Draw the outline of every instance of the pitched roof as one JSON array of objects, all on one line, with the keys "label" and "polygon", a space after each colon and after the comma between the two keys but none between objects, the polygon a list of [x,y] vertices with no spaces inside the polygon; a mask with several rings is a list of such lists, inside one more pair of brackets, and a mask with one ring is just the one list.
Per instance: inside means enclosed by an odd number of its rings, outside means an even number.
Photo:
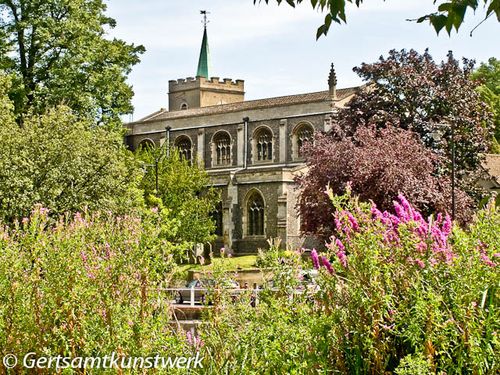
[{"label": "pitched roof", "polygon": [[[274,107],[288,105],[309,103],[316,102],[325,102],[331,100],[328,90],[317,92],[269,98],[245,101],[227,104],[217,105],[170,112],[166,110],[160,111],[148,116],[141,120],[134,122],[135,123],[181,118],[192,117],[241,111]],[[352,95],[358,91],[361,87],[357,86],[337,90],[337,100],[342,100]]]}]

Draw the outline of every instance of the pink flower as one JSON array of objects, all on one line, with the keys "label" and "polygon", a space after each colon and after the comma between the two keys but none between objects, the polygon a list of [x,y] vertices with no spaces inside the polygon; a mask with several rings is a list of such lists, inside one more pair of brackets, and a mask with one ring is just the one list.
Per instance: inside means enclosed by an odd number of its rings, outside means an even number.
[{"label": "pink flower", "polygon": [[452,225],[451,219],[449,215],[447,214],[445,218],[445,220],[442,227],[442,232],[447,236],[451,233]]},{"label": "pink flower", "polygon": [[186,338],[189,345],[193,345],[192,335],[191,331],[187,331],[186,334]]},{"label": "pink flower", "polygon": [[344,251],[345,253],[345,247],[341,241],[337,238],[335,240],[335,244],[340,251]]},{"label": "pink flower", "polygon": [[311,258],[313,265],[313,266],[315,269],[319,269],[320,267],[318,254],[316,250],[317,249],[312,249],[311,254]]},{"label": "pink flower", "polygon": [[404,196],[402,193],[398,194],[398,198],[402,206],[408,215],[411,217],[413,216],[413,210],[410,203],[408,201]]},{"label": "pink flower", "polygon": [[384,217],[383,216],[380,210],[377,209],[375,203],[372,202],[371,211],[372,216],[377,219],[380,220]]},{"label": "pink flower", "polygon": [[349,222],[351,226],[354,231],[358,231],[359,229],[359,225],[357,221],[352,214],[348,211],[347,210],[347,215]]},{"label": "pink flower", "polygon": [[158,214],[158,207],[153,207],[152,209],[151,207],[151,212],[156,214],[157,212]]},{"label": "pink flower", "polygon": [[334,222],[335,222],[335,226],[338,232],[340,232],[344,229],[343,228],[342,224],[338,217],[335,217]]},{"label": "pink flower", "polygon": [[29,221],[30,220],[26,217],[25,216],[22,220],[22,224],[27,224]]},{"label": "pink flower", "polygon": [[336,254],[341,265],[345,268],[347,267],[347,257],[345,252],[343,251],[338,251],[337,254]]},{"label": "pink flower", "polygon": [[404,222],[408,221],[409,218],[403,206],[396,202],[394,202],[394,206],[398,219],[399,219]]},{"label": "pink flower", "polygon": [[425,268],[425,263],[420,259],[416,259],[414,262],[421,268]]},{"label": "pink flower", "polygon": [[487,253],[482,252],[480,256],[481,260],[487,265],[491,267],[495,267],[496,266],[494,262],[485,254]]},{"label": "pink flower", "polygon": [[329,261],[325,256],[321,256],[321,262],[323,265],[331,275],[332,274],[334,273],[334,270]]}]

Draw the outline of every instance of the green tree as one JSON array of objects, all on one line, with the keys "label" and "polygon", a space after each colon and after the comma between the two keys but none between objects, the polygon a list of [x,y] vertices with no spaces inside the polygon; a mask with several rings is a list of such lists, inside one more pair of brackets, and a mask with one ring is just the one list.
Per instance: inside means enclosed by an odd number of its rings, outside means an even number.
[{"label": "green tree", "polygon": [[[146,204],[153,209],[158,208],[169,211],[169,217],[177,223],[178,229],[175,234],[177,238],[168,238],[168,240],[177,241],[181,240],[192,245],[196,243],[202,243],[212,240],[215,227],[210,214],[214,211],[216,205],[219,200],[219,196],[215,190],[209,187],[210,183],[208,176],[202,167],[195,162],[191,163],[181,158],[178,152],[174,149],[170,150],[168,157],[166,148],[149,148],[137,150],[137,156],[142,164],[145,173],[141,185],[144,191]],[[156,191],[156,178],[158,178],[158,191]]]},{"label": "green tree", "polygon": [[488,60],[488,63],[482,63],[475,73],[473,73],[472,77],[478,80],[483,84],[478,89],[484,102],[489,105],[494,116],[494,120],[495,128],[492,149],[493,152],[500,153],[500,60],[493,57]]},{"label": "green tree", "polygon": [[139,56],[145,49],[141,46],[135,46],[118,39],[106,39],[106,30],[115,27],[115,21],[105,15],[106,6],[102,0],[0,0],[0,68],[13,75],[14,79],[9,95],[14,100],[16,117],[21,123],[23,117],[30,110],[41,115],[47,109],[61,104],[68,105],[78,116],[90,118],[97,124],[115,125],[119,123],[119,115],[132,112],[131,100],[133,93],[131,87],[126,82],[126,78],[133,65],[139,62]]},{"label": "green tree", "polygon": [[130,152],[126,150],[121,136],[116,132],[93,127],[90,121],[77,120],[69,108],[62,106],[49,111],[46,115],[34,115],[26,117],[22,128],[15,123],[13,114],[5,97],[0,98],[0,219],[8,221],[27,216],[36,203],[48,208],[54,216],[67,212],[81,211],[87,208],[91,210],[97,209],[123,212],[140,205],[141,198],[138,186],[140,176],[137,164]]},{"label": "green tree", "polygon": [[[494,14],[500,22],[500,0],[434,0],[435,5],[437,2],[437,11],[420,17],[415,20],[419,23],[427,21],[432,25],[438,34],[444,28],[449,35],[454,28],[458,31],[464,20],[466,13],[471,11],[475,12],[482,4],[486,9],[485,20]],[[317,38],[328,33],[332,22],[340,24],[347,22],[346,9],[346,0],[310,0],[311,6],[316,9],[326,13],[324,23],[317,29]],[[294,7],[304,2],[304,0],[275,0],[279,4],[285,2]],[[352,3],[359,7],[363,4],[363,0],[347,0],[347,2]],[[254,5],[257,1],[260,2],[263,0],[254,0]],[[267,4],[270,0],[264,0]]]}]

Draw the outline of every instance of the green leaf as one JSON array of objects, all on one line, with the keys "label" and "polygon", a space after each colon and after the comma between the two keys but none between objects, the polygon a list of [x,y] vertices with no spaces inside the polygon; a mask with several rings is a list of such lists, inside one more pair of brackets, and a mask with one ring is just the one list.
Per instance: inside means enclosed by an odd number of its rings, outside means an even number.
[{"label": "green leaf", "polygon": [[321,25],[317,30],[316,36],[316,40],[318,40],[322,35],[326,35],[326,30],[325,25]]},{"label": "green leaf", "polygon": [[488,8],[487,12],[487,16],[489,16],[493,11],[496,15],[499,22],[500,20],[500,0],[492,0]]},{"label": "green leaf", "polygon": [[437,34],[446,26],[448,19],[446,16],[442,15],[430,15],[429,17],[429,21],[433,26],[435,29]]}]

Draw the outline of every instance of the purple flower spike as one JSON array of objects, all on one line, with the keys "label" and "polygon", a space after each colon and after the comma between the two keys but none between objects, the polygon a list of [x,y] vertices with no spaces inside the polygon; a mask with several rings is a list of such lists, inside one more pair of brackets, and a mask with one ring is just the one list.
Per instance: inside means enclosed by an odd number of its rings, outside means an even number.
[{"label": "purple flower spike", "polygon": [[451,232],[452,226],[452,222],[450,217],[447,213],[442,227],[442,231],[445,236],[448,236]]},{"label": "purple flower spike", "polygon": [[335,243],[339,250],[345,252],[345,247],[341,241],[337,238],[336,240],[335,238]]},{"label": "purple flower spike", "polygon": [[334,273],[334,270],[329,261],[325,256],[322,256],[321,258],[321,262],[323,265],[331,275],[332,274]]},{"label": "purple flower spike", "polygon": [[357,221],[351,213],[347,211],[347,215],[349,222],[351,226],[354,231],[358,231],[359,229],[359,225]]},{"label": "purple flower spike", "polygon": [[317,249],[312,249],[311,254],[311,258],[313,265],[313,266],[315,269],[319,269],[320,267],[318,254],[316,250]]},{"label": "purple flower spike", "polygon": [[347,257],[345,253],[346,252],[340,251],[338,253],[337,251],[337,256],[341,264],[345,269],[347,266]]}]

